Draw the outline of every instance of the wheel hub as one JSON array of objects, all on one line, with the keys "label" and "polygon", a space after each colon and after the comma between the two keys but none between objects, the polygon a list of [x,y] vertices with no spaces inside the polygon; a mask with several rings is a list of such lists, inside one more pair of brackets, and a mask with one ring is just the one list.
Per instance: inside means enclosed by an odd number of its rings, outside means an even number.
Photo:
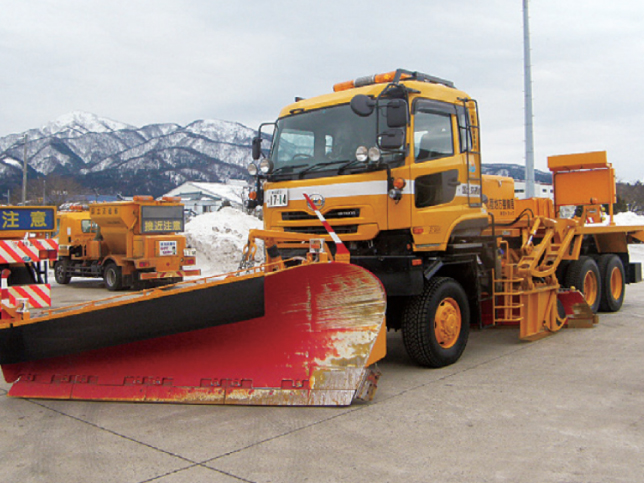
[{"label": "wheel hub", "polygon": [[595,302],[597,297],[598,291],[598,283],[597,279],[595,275],[592,271],[588,271],[588,272],[584,278],[583,287],[583,293],[586,300],[588,304],[592,306]]},{"label": "wheel hub", "polygon": [[434,326],[437,342],[444,348],[450,348],[456,344],[461,328],[462,321],[461,316],[460,309],[457,302],[451,298],[446,298],[441,302],[436,311]]},{"label": "wheel hub", "polygon": [[611,291],[612,295],[615,300],[619,300],[622,294],[622,289],[623,281],[621,272],[619,268],[615,266],[611,273],[610,281],[611,287]]}]

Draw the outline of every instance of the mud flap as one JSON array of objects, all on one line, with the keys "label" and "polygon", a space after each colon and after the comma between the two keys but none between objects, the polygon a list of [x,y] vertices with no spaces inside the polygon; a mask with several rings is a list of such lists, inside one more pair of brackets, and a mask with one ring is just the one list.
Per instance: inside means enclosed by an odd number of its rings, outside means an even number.
[{"label": "mud flap", "polygon": [[[377,278],[363,268],[343,263],[322,263],[302,266],[264,275],[265,315],[248,320],[194,330],[59,357],[2,365],[6,381],[15,381],[9,392],[10,396],[34,398],[255,405],[350,405],[354,398],[371,399],[375,391],[378,373],[367,366],[385,356],[385,293]],[[177,325],[181,323],[181,306],[173,308]],[[199,303],[209,304],[207,297]],[[210,306],[213,312],[219,307]]]}]

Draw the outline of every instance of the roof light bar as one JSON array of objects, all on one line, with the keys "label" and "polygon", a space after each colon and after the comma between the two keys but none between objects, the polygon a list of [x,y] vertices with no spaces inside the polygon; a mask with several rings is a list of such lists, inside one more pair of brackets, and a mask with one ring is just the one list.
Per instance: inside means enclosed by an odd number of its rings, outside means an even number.
[{"label": "roof light bar", "polygon": [[397,82],[404,80],[414,80],[424,82],[439,84],[452,88],[454,88],[453,82],[433,76],[417,72],[409,71],[402,69],[386,73],[360,77],[354,80],[338,83],[333,86],[334,92],[338,92],[364,86],[382,83]]}]

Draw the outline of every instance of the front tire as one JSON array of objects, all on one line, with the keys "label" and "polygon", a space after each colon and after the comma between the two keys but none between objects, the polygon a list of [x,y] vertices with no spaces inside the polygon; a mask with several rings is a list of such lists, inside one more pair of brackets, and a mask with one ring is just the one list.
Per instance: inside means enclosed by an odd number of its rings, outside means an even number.
[{"label": "front tire", "polygon": [[452,278],[442,277],[436,277],[429,280],[425,285],[423,293],[410,299],[404,311],[402,329],[403,340],[407,353],[417,364],[427,367],[442,367],[455,363],[460,357],[467,343],[470,325],[470,311],[466,294],[461,285]]},{"label": "front tire", "polygon": [[116,291],[120,290],[123,286],[123,281],[121,272],[121,268],[114,263],[109,263],[104,270],[103,276],[106,286],[109,291]]}]

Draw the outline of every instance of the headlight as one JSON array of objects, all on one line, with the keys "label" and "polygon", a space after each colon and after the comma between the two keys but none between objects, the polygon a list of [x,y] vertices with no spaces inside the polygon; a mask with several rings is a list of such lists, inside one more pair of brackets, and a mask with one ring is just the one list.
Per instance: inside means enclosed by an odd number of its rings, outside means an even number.
[{"label": "headlight", "polygon": [[379,161],[381,156],[381,151],[376,147],[371,147],[368,151],[368,157],[370,162],[374,162],[374,163]]},{"label": "headlight", "polygon": [[259,169],[263,174],[267,174],[271,172],[273,167],[271,162],[268,158],[264,158],[260,161],[259,165]]},{"label": "headlight", "polygon": [[248,173],[252,176],[256,176],[258,172],[257,166],[253,163],[252,163],[248,165],[247,168]]},{"label": "headlight", "polygon": [[368,159],[368,149],[364,146],[359,146],[356,150],[356,151],[355,155],[357,160],[361,162],[366,162]]}]

